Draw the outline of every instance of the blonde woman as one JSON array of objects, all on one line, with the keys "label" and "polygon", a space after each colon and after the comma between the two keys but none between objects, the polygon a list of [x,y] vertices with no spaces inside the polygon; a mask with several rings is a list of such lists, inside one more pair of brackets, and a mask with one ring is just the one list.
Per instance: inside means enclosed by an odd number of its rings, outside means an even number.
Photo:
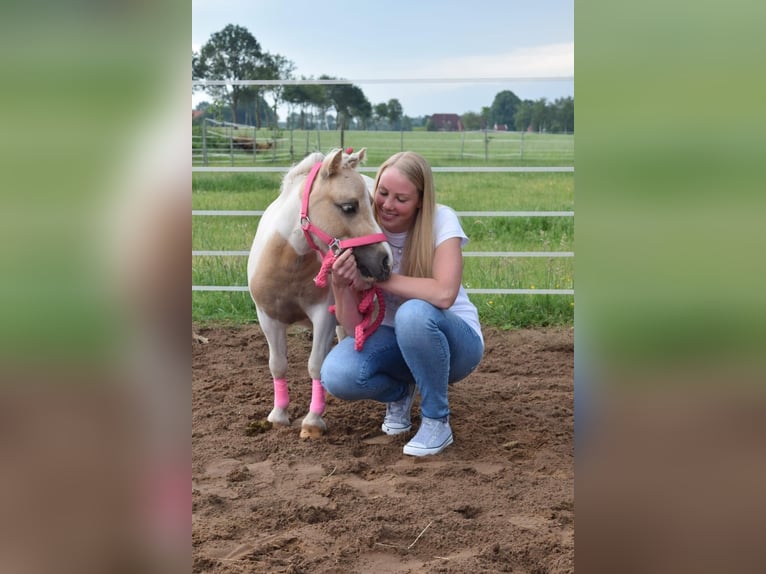
[{"label": "blonde woman", "polygon": [[[376,284],[383,289],[386,309],[383,323],[367,340],[362,351],[355,351],[353,337],[344,338],[327,356],[321,370],[322,385],[334,396],[346,400],[372,399],[388,404],[381,430],[391,436],[411,430],[411,410],[416,390],[420,395],[421,422],[417,433],[404,447],[404,454],[418,456],[439,454],[454,441],[449,420],[448,385],[465,378],[477,367],[483,355],[484,343],[477,311],[462,286],[462,248],[468,240],[452,208],[436,204],[432,170],[427,160],[417,153],[407,151],[394,154],[380,167],[375,181],[374,202],[376,217],[388,240],[394,256],[393,273],[387,281]],[[336,318],[349,334],[362,319],[357,309],[361,291],[368,287],[359,273],[350,248],[338,258],[332,269],[332,284],[336,305]]]}]

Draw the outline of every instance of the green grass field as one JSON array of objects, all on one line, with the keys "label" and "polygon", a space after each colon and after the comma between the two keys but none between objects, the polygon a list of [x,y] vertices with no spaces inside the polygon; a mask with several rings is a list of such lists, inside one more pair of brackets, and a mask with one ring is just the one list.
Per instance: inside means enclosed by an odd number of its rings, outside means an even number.
[{"label": "green grass field", "polygon": [[[572,211],[574,207],[574,173],[459,173],[435,172],[437,200],[459,211]],[[572,217],[482,217],[461,216],[462,225],[470,239],[465,252],[496,251],[574,251],[574,221]],[[464,257],[464,284],[467,288],[574,289],[574,258],[546,257],[540,258]],[[193,173],[193,210],[263,210],[278,193],[283,173]],[[575,298],[570,295],[494,295],[470,294],[484,324],[504,328],[573,324]],[[249,250],[259,218],[255,216],[193,216],[193,250]],[[212,323],[239,324],[257,321],[254,306],[247,292],[193,292],[192,320],[204,324]],[[246,285],[246,257],[194,256],[192,260],[192,285]],[[367,166],[376,166],[384,160],[371,152]],[[368,150],[377,149],[378,139],[369,136]],[[557,161],[553,158],[551,165],[571,165],[571,161]],[[432,160],[433,167],[449,165]],[[347,131],[346,144],[356,146],[350,142]],[[420,136],[435,135],[421,131]],[[500,162],[491,165],[508,165]]]}]

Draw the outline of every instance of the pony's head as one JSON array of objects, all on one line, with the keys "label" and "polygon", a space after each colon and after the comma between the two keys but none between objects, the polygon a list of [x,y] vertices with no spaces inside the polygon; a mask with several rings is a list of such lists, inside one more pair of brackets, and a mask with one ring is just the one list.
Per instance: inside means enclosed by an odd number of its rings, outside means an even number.
[{"label": "pony's head", "polygon": [[[372,197],[364,178],[355,168],[365,159],[366,147],[350,155],[339,149],[331,151],[323,160],[312,187],[309,203],[309,213],[312,223],[329,235],[339,240],[355,238],[381,233],[380,228],[374,217],[372,206]],[[384,241],[353,248],[358,268],[363,275],[369,278],[382,281],[388,279],[391,272],[393,259],[389,244]]]}]

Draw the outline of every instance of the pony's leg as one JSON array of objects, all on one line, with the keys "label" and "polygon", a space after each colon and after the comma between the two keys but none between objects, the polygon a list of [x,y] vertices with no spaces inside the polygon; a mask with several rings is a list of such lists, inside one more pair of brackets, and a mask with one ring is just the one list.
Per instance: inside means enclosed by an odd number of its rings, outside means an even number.
[{"label": "pony's leg", "polygon": [[266,419],[273,424],[289,426],[290,421],[287,409],[289,405],[289,395],[286,378],[287,370],[287,340],[286,335],[287,325],[271,318],[261,311],[257,310],[260,326],[267,340],[269,348],[269,367],[272,375],[274,388],[274,407]]},{"label": "pony's leg", "polygon": [[310,313],[313,328],[312,347],[308,363],[308,370],[312,380],[312,399],[309,411],[302,421],[300,437],[305,438],[318,438],[326,432],[326,424],[322,418],[325,408],[325,392],[320,380],[320,372],[322,364],[334,341],[336,322],[334,316],[328,313],[325,305]]}]

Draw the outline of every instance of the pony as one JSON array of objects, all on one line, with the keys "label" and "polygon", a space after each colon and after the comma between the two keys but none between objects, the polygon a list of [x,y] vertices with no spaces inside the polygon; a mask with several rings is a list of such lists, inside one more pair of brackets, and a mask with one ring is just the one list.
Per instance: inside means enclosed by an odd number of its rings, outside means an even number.
[{"label": "pony", "polygon": [[[290,426],[290,419],[287,410],[290,401],[287,380],[287,328],[296,322],[312,327],[312,346],[308,362],[308,371],[312,381],[312,397],[308,412],[301,422],[300,438],[318,438],[328,429],[322,417],[325,409],[325,392],[320,381],[320,368],[334,341],[337,323],[331,311],[332,289],[327,285],[326,274],[335,258],[344,248],[353,247],[358,269],[367,279],[383,281],[391,275],[393,257],[390,248],[373,214],[371,188],[372,179],[359,173],[356,168],[365,159],[366,147],[355,153],[336,149],[325,155],[319,152],[312,153],[288,171],[282,180],[280,194],[265,210],[258,225],[248,259],[247,272],[249,292],[255,304],[258,320],[269,346],[269,365],[274,387],[274,407],[266,419],[273,424]],[[342,328],[337,327],[338,338],[343,338]]]}]

